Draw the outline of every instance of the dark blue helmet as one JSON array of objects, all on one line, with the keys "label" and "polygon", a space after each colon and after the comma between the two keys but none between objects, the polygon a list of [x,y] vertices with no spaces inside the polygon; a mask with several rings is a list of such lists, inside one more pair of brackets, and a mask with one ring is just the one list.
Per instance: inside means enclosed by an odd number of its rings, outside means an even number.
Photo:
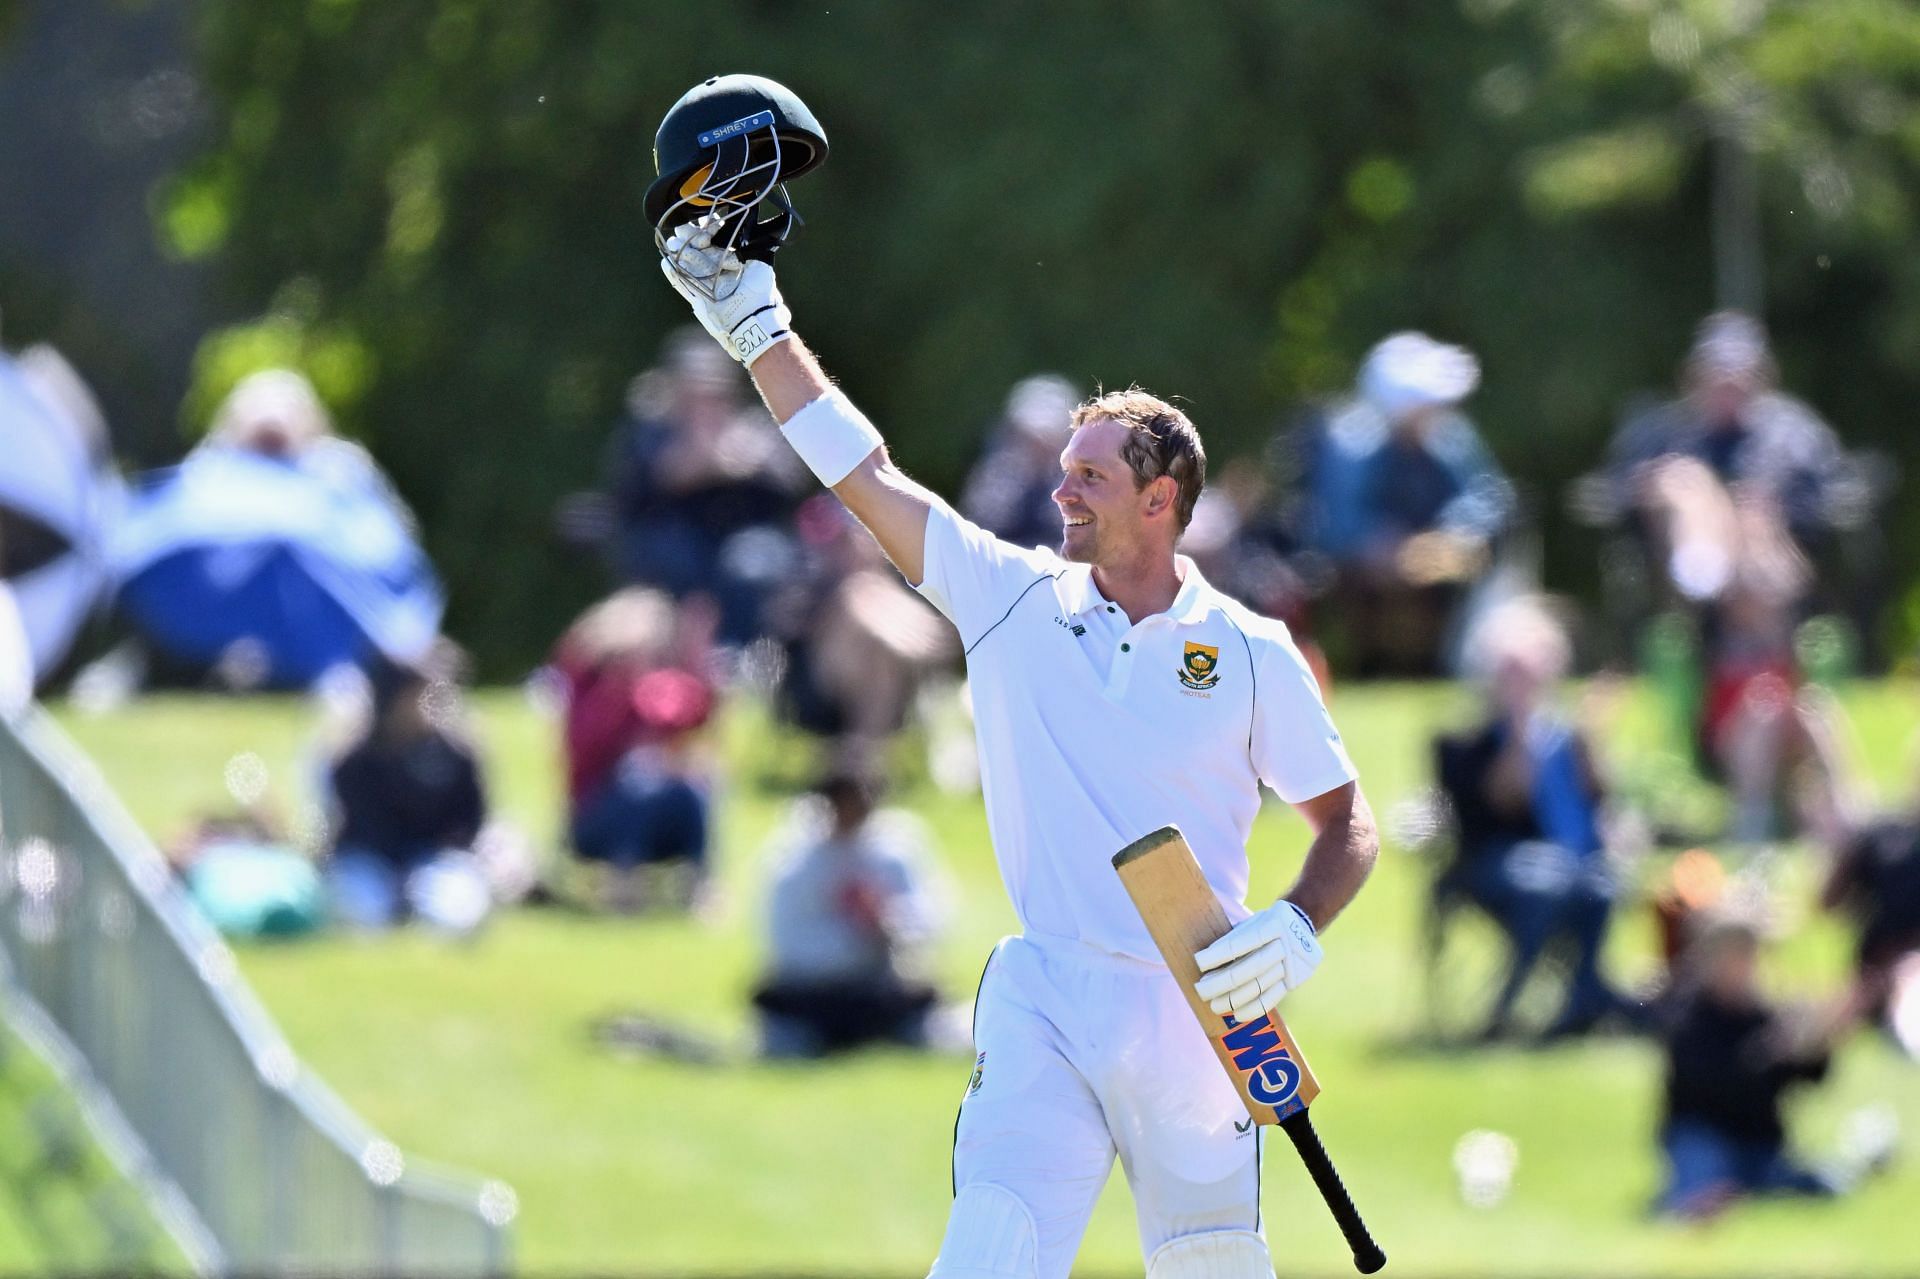
[{"label": "dark blue helmet", "polygon": [[720,220],[711,237],[715,247],[730,248],[741,258],[768,258],[800,222],[783,185],[823,163],[829,150],[826,136],[810,110],[791,90],[765,77],[737,74],[710,78],[681,97],[667,113],[657,131],[653,150],[657,176],[645,194],[644,212],[664,253],[666,240],[678,226],[710,214]]}]

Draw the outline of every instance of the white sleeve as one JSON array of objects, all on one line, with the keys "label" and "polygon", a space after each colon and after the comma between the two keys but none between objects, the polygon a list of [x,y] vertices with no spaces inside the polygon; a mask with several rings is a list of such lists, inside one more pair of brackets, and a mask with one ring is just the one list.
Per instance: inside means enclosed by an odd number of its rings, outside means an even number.
[{"label": "white sleeve", "polygon": [[1251,750],[1254,767],[1262,781],[1284,800],[1295,804],[1319,796],[1358,777],[1325,704],[1314,676],[1290,638],[1284,635],[1261,642],[1257,669]]},{"label": "white sleeve", "polygon": [[1056,554],[1039,548],[1023,549],[990,534],[941,502],[929,509],[923,552],[923,580],[914,588],[958,628],[963,646],[969,648],[1004,617],[1024,592],[1058,573],[1062,564]]}]

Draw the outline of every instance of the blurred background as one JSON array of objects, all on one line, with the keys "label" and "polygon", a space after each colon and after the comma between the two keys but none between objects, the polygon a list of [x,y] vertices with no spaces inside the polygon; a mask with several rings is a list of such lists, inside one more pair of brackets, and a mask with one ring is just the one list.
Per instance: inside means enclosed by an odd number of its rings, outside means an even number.
[{"label": "blurred background", "polygon": [[[791,85],[826,127],[832,159],[792,191],[806,220],[778,261],[800,328],[913,473],[1005,538],[1051,545],[1058,455],[1076,401],[1133,382],[1182,401],[1208,442],[1211,484],[1184,546],[1215,583],[1290,625],[1316,667],[1385,830],[1380,868],[1289,1013],[1326,1085],[1319,1125],[1399,1273],[1904,1274],[1920,1265],[1909,1142],[1920,1121],[1920,536],[1911,407],[1920,393],[1920,11],[1893,0],[1275,0],[1215,13],[1172,4],[534,4],[481,0],[0,0],[0,975],[0,1270],[923,1274],[945,1223],[950,1115],[973,1069],[967,1011],[983,957],[1011,922],[984,830],[963,672],[953,636],[787,452],[742,376],[661,284],[641,206],[659,116],[706,75],[747,70]],[[1342,1273],[1340,1240],[1284,1151],[1267,1168],[1268,1227],[1283,1273]],[[1124,1186],[1112,1186],[1082,1249],[1085,1274],[1139,1272]],[[1284,886],[1306,840],[1282,804],[1256,827],[1254,895]]]}]

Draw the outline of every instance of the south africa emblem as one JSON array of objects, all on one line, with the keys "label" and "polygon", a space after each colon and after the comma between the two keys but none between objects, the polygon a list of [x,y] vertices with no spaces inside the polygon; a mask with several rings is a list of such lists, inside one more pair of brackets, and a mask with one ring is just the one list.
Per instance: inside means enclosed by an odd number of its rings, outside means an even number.
[{"label": "south africa emblem", "polygon": [[1177,673],[1181,683],[1190,689],[1203,690],[1212,688],[1219,680],[1217,669],[1219,647],[1187,642],[1185,648],[1183,669]]}]

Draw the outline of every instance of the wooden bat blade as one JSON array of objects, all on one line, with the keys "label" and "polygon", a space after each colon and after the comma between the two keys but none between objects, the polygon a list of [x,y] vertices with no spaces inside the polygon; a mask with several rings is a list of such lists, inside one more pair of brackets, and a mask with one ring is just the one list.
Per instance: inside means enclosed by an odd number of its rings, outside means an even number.
[{"label": "wooden bat blade", "polygon": [[1148,930],[1254,1121],[1272,1125],[1304,1110],[1319,1093],[1319,1084],[1282,1018],[1276,1011],[1243,1023],[1214,1012],[1192,989],[1200,974],[1192,956],[1230,930],[1229,920],[1180,830],[1169,825],[1133,842],[1111,860]]}]

